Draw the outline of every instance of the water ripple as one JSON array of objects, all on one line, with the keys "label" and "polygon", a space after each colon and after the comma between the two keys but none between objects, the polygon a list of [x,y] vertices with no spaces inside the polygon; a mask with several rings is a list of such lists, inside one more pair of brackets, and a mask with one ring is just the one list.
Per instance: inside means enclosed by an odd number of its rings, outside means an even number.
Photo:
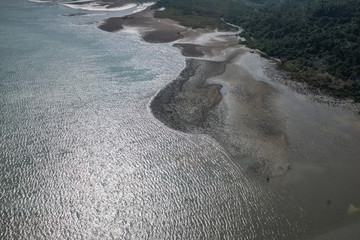
[{"label": "water ripple", "polygon": [[[1,57],[0,118],[0,239],[171,239],[291,239],[304,234],[304,221],[300,210],[289,205],[275,193],[247,176],[239,166],[235,165],[218,143],[206,135],[194,135],[177,132],[164,126],[153,117],[148,106],[152,96],[178,74],[184,66],[184,60],[176,50],[169,45],[152,45],[144,43],[126,33],[110,36],[93,28],[73,25],[60,28],[56,19],[46,27],[40,22],[26,39],[9,30],[17,40],[11,44],[7,41],[0,44],[1,49],[12,48]],[[22,16],[35,23],[39,12]],[[26,34],[31,26],[25,25],[19,35]],[[59,14],[63,15],[65,9],[53,7]],[[68,20],[61,19],[61,24],[66,25]]]}]

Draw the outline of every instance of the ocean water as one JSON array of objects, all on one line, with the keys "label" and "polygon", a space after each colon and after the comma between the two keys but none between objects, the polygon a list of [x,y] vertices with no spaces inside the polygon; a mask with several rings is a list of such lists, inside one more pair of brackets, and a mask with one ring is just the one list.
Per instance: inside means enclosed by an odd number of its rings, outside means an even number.
[{"label": "ocean water", "polygon": [[185,65],[184,57],[170,44],[151,44],[143,42],[136,34],[121,32],[113,34],[96,29],[99,22],[108,17],[129,14],[133,9],[115,12],[91,11],[72,9],[57,3],[36,3],[23,0],[1,0],[0,5],[0,222],[0,239],[289,239],[306,238],[313,221],[290,195],[269,187],[267,183],[249,177],[240,166],[234,163],[219,144],[207,135],[186,134],[170,129],[154,118],[149,108],[149,104],[156,93],[178,75]]}]

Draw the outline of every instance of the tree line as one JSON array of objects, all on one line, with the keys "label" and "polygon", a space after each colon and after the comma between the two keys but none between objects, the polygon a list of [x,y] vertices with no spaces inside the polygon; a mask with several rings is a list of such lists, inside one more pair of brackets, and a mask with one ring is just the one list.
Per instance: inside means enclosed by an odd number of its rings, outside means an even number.
[{"label": "tree line", "polygon": [[360,102],[360,0],[236,0],[158,0],[156,7],[161,6],[173,12],[167,18],[177,14],[176,20],[180,21],[188,19],[193,19],[185,24],[201,27],[196,24],[203,18],[207,19],[211,28],[221,23],[215,19],[223,18],[227,21],[240,26],[244,29],[242,36],[246,38],[245,44],[252,48],[257,48],[271,56],[282,60],[280,67],[290,72],[294,79],[306,82],[313,86],[327,90],[335,96],[344,97],[350,97]]}]

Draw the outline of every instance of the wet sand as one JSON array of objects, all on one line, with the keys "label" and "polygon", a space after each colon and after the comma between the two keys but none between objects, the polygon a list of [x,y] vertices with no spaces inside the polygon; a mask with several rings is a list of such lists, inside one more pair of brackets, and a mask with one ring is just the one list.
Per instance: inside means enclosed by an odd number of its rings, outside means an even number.
[{"label": "wet sand", "polygon": [[238,45],[238,38],[232,33],[217,33],[183,28],[171,20],[153,19],[151,10],[125,19],[118,19],[124,28],[136,28],[146,42],[172,42],[187,57],[185,69],[167,86],[156,95],[150,105],[155,117],[169,127],[186,132],[207,134],[220,143],[235,163],[243,169],[256,181],[292,199],[295,206],[301,208],[309,223],[308,227],[310,236],[327,236],[326,232],[351,224],[359,225],[360,213],[348,214],[349,206],[353,205],[360,208],[360,192],[356,190],[360,181],[360,148],[360,126],[359,105],[346,101],[339,101],[315,91],[307,86],[291,81],[284,72],[278,71],[274,62],[263,58],[244,47]]},{"label": "wet sand", "polygon": [[222,97],[220,90],[222,85],[218,84],[210,84],[205,81],[209,78],[218,75],[224,72],[225,68],[225,64],[220,62],[191,59],[187,59],[185,68],[180,74],[177,79],[161,90],[153,100],[151,106],[154,115],[169,127],[186,132],[204,132],[206,126],[209,118],[210,111],[221,101]]},{"label": "wet sand", "polygon": [[322,235],[328,231],[343,232],[346,239],[353,239],[349,233],[340,229],[350,224],[358,227],[360,222],[360,212],[349,213],[350,206],[360,207],[360,192],[355,190],[360,180],[360,163],[359,159],[360,151],[358,147],[360,143],[360,126],[359,105],[346,100],[341,101],[322,94],[304,85],[292,81],[276,69],[276,64],[255,54],[246,53],[238,62],[258,81],[268,84],[276,90],[273,100],[270,106],[278,118],[273,119],[279,123],[286,139],[284,158],[290,165],[288,170],[279,176],[271,177],[268,185],[275,191],[292,197],[295,206],[300,206],[309,220],[309,228],[310,236],[329,236],[329,234]]},{"label": "wet sand", "polygon": [[108,18],[102,23],[98,27],[99,29],[110,32],[115,32],[124,29],[133,29],[139,32],[144,40],[150,43],[157,43],[172,42],[181,38],[184,37],[182,33],[187,31],[187,28],[181,26],[176,22],[172,20],[168,19],[157,19],[153,17],[155,10],[149,9],[144,10],[129,16],[121,17]]},{"label": "wet sand", "polygon": [[[239,60],[248,50],[236,47],[223,57],[223,61],[196,59],[187,58],[187,65],[178,78],[158,93],[152,102],[151,107],[155,116],[169,127],[186,132],[209,134],[221,144],[238,164],[264,176],[272,176],[279,175],[288,170],[288,162],[286,158],[287,141],[285,134],[282,130],[283,125],[277,112],[272,106],[273,99],[276,95],[276,90],[265,83],[256,81],[247,70],[239,64]],[[220,92],[221,87],[224,86],[224,97]]]},{"label": "wet sand", "polygon": [[204,55],[204,53],[197,48],[201,48],[201,45],[192,44],[182,43],[176,43],[172,46],[179,48],[180,49],[183,56],[190,57],[203,57]]},{"label": "wet sand", "polygon": [[[157,19],[153,17],[154,10],[149,9],[126,17],[110,18],[104,21],[98,28],[106,31],[113,32],[125,29],[136,29],[145,41],[153,43],[168,42],[174,42],[173,46],[179,48],[184,56],[188,57],[185,68],[176,79],[158,93],[151,103],[151,108],[155,116],[166,125],[172,128],[186,132],[209,134],[220,143],[232,157],[234,161],[244,168],[265,178],[281,175],[290,169],[291,160],[288,155],[289,146],[288,135],[285,128],[286,123],[283,112],[278,110],[277,102],[279,95],[279,90],[273,87],[271,82],[260,80],[252,73],[245,56],[259,56],[248,49],[238,45],[239,38],[232,32],[211,32],[201,29],[195,30],[181,26],[174,21],[167,19]],[[274,69],[268,77],[274,72]]]}]

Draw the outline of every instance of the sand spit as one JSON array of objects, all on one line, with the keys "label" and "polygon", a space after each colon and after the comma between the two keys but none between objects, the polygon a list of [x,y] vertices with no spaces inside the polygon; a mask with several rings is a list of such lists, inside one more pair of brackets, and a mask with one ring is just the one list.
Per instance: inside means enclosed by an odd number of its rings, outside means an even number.
[{"label": "sand spit", "polygon": [[[268,176],[280,175],[287,170],[288,162],[286,156],[287,145],[286,134],[282,131],[283,125],[281,118],[273,107],[273,102],[276,97],[276,90],[264,82],[256,81],[246,69],[239,65],[239,60],[247,51],[240,48],[234,55],[230,54],[226,61],[216,61],[188,58],[186,67],[176,79],[158,93],[151,103],[151,108],[155,116],[166,125],[172,128],[186,132],[209,134],[220,143],[232,157],[234,161],[246,168],[251,169],[260,174]],[[221,95],[221,89],[224,85],[225,92]]]},{"label": "sand spit", "polygon": [[176,79],[163,89],[159,93],[153,100],[151,104],[151,107],[155,116],[167,125],[175,129],[187,132],[204,132],[208,124],[210,111],[221,101],[222,97],[221,92],[220,94],[221,85],[217,84],[210,84],[206,82],[208,78],[219,75],[225,71],[225,64],[220,62],[192,59],[187,59],[185,68]]},{"label": "sand spit", "polygon": [[188,57],[185,68],[176,79],[158,93],[151,103],[151,108],[155,116],[167,126],[184,132],[209,134],[224,147],[237,163],[262,175],[271,176],[282,174],[287,168],[286,152],[287,146],[286,136],[281,130],[283,125],[276,110],[272,108],[276,92],[273,88],[266,83],[257,81],[242,64],[240,60],[249,50],[238,45],[237,32],[223,32],[186,28],[169,19],[157,19],[153,17],[154,11],[149,9],[142,12],[123,17],[106,19],[98,28],[110,32],[135,28],[145,41],[153,43],[166,42],[175,42],[173,46],[179,48],[184,56]]},{"label": "sand spit", "polygon": [[79,0],[75,1],[71,1],[63,3],[59,3],[67,7],[75,9],[91,11],[110,11],[114,12],[115,11],[132,10],[132,14],[133,13],[139,12],[154,4],[153,2],[143,3],[141,4],[137,3],[132,2],[134,1],[121,0],[123,1],[111,0]]},{"label": "sand spit", "polygon": [[215,80],[226,84],[227,90],[223,100],[227,111],[225,125],[217,127],[221,130],[212,134],[229,152],[235,161],[245,167],[263,175],[270,176],[279,175],[288,170],[288,166],[287,151],[288,147],[283,118],[276,108],[277,90],[267,83],[258,80],[243,66],[241,61],[250,53],[244,48],[242,53],[237,55],[229,60],[226,65],[226,71]]},{"label": "sand spit", "polygon": [[169,19],[155,19],[153,16],[155,11],[147,8],[146,10],[133,14],[129,16],[121,17],[116,17],[107,19],[102,23],[98,27],[99,29],[110,32],[115,32],[123,29],[130,28],[136,28],[144,40],[151,43],[155,43],[172,42],[179,39],[183,37],[182,32],[187,31],[187,28],[181,26],[176,22]]}]

